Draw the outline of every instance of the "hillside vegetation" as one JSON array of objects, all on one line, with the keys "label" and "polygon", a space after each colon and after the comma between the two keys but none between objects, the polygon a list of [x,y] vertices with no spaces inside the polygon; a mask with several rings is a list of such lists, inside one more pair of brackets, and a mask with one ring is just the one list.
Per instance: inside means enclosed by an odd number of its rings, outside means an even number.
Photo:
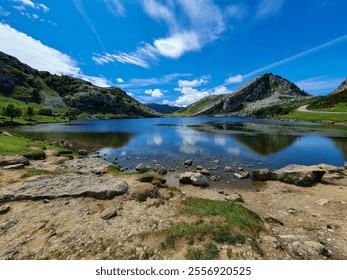
[{"label": "hillside vegetation", "polygon": [[85,118],[97,118],[138,117],[154,117],[160,115],[128,95],[122,90],[115,87],[103,88],[96,86],[89,82],[68,76],[51,75],[49,72],[36,70],[22,63],[17,59],[4,53],[0,52],[0,106],[5,107],[8,103],[12,103],[23,109],[30,106],[34,108],[37,112],[44,108],[52,110],[54,116],[62,119],[68,117],[72,119],[80,117]]}]

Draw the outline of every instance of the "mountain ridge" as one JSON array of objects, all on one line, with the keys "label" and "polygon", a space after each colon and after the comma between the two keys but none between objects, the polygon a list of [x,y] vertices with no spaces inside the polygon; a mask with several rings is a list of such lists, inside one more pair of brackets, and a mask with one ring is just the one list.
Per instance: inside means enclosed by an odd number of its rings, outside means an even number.
[{"label": "mountain ridge", "polygon": [[0,95],[13,98],[24,102],[42,104],[49,108],[56,110],[67,110],[74,109],[81,113],[86,113],[90,115],[105,115],[107,114],[120,115],[124,117],[159,117],[159,114],[128,95],[125,91],[115,87],[103,88],[96,86],[89,82],[76,78],[65,75],[60,76],[44,71],[39,71],[21,62],[16,58],[0,51]]},{"label": "mountain ridge", "polygon": [[183,114],[188,113],[194,116],[205,115],[221,115],[236,114],[242,116],[250,115],[254,111],[258,109],[274,105],[288,103],[293,101],[297,101],[310,98],[311,96],[300,89],[293,83],[279,76],[268,73],[259,76],[241,87],[237,90],[235,92],[223,95],[209,96],[202,99],[177,112]]}]

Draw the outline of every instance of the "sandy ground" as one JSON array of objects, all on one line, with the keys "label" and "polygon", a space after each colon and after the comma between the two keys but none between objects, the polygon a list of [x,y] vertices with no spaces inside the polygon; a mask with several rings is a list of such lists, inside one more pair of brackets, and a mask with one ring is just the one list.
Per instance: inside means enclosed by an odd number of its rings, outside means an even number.
[{"label": "sandy ground", "polygon": [[[187,185],[180,186],[178,190],[160,189],[162,199],[156,198],[141,202],[130,199],[129,195],[118,196],[111,200],[98,200],[91,198],[63,198],[47,201],[23,201],[0,203],[0,209],[9,205],[10,209],[7,213],[0,215],[0,259],[183,259],[188,245],[183,241],[174,248],[163,250],[159,246],[163,238],[159,232],[181,221],[189,221],[192,217],[181,216],[177,214],[186,196],[198,197],[219,200],[227,200],[229,196],[236,192],[240,194],[244,201],[243,205],[257,213],[264,222],[266,230],[259,237],[257,241],[261,252],[255,250],[249,243],[233,246],[233,259],[347,259],[347,178],[339,179],[333,175],[327,175],[322,182],[311,188],[304,188],[278,182],[266,182],[252,186],[252,182],[248,181],[250,186],[245,188],[230,184],[200,188]],[[0,171],[0,190],[17,186],[24,180],[20,177],[27,171],[17,170],[15,171]],[[50,170],[55,170],[65,160],[50,153],[46,160],[33,162],[31,167]],[[119,179],[127,181],[130,190],[136,182],[136,175],[118,175]],[[108,209],[117,209],[117,216],[109,220],[102,220],[101,215]],[[227,259],[228,245],[219,247],[221,259]],[[324,252],[317,252],[321,250],[318,245],[324,247]]]}]

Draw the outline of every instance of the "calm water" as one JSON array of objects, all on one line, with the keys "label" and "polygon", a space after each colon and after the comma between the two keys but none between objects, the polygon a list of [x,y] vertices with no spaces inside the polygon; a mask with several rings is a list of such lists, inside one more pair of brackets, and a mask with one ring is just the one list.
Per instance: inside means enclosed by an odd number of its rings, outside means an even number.
[{"label": "calm water", "polygon": [[17,132],[35,138],[39,138],[47,140],[67,140],[71,142],[80,143],[85,146],[92,147],[103,155],[106,160],[113,161],[114,156],[118,157],[118,164],[131,170],[139,163],[145,163],[153,166],[155,161],[167,168],[178,170],[183,169],[183,162],[188,159],[192,159],[197,164],[208,168],[214,166],[213,160],[220,160],[221,171],[226,165],[243,167],[247,170],[263,167],[278,169],[289,164],[303,164],[307,165],[323,163],[342,166],[347,156],[347,132],[333,129],[323,129],[318,125],[303,123],[291,123],[248,118],[159,118],[157,119],[136,119],[114,120],[84,121],[62,124],[39,125],[32,127],[23,127],[17,128]]}]

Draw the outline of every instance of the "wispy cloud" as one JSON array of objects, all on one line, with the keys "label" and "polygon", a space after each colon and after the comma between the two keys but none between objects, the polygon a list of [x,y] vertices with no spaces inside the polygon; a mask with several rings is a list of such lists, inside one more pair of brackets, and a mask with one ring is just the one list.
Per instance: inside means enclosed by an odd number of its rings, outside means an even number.
[{"label": "wispy cloud", "polygon": [[119,0],[103,0],[106,5],[107,8],[110,13],[116,16],[120,16],[124,17],[126,15],[126,11],[121,1]]},{"label": "wispy cloud", "polygon": [[259,5],[256,14],[256,18],[259,19],[263,19],[268,17],[271,16],[277,15],[281,10],[283,6],[284,2],[284,0],[262,0]]},{"label": "wispy cloud", "polygon": [[258,74],[277,67],[291,62],[296,60],[307,56],[333,46],[344,42],[347,41],[347,34],[327,42],[315,47],[299,53],[284,59],[271,64],[253,71],[243,76],[244,80]]},{"label": "wispy cloud", "polygon": [[5,8],[0,7],[0,16],[2,16],[6,17],[11,15],[12,14],[4,9]]},{"label": "wispy cloud", "polygon": [[100,86],[109,86],[111,85],[105,78],[101,77],[88,76],[84,74],[71,57],[55,49],[45,45],[24,33],[20,32],[6,24],[0,23],[0,50],[5,53],[14,56],[23,62],[36,69],[43,71],[48,71],[54,74],[62,74],[69,75],[89,81]]},{"label": "wispy cloud", "polygon": [[331,92],[335,89],[341,84],[344,79],[330,79],[324,76],[319,76],[321,77],[317,77],[304,80],[296,82],[296,85],[300,88],[304,90],[309,93],[316,95],[326,94]]},{"label": "wispy cloud", "polygon": [[136,88],[151,87],[161,85],[167,85],[172,82],[177,80],[178,79],[184,77],[188,77],[192,75],[188,73],[173,73],[171,74],[167,74],[161,77],[157,78],[136,78],[130,79],[128,83],[123,84],[121,87],[124,88]]},{"label": "wispy cloud", "polygon": [[89,17],[84,7],[82,0],[73,0],[73,2],[77,10],[82,17],[84,19],[91,30],[102,47],[104,50],[105,48],[105,46],[99,35],[95,26],[93,22]]},{"label": "wispy cloud", "polygon": [[[189,52],[195,52],[200,50],[208,44],[220,38],[225,29],[225,21],[223,13],[217,5],[211,0],[201,0],[197,1],[187,0],[167,1],[164,3],[157,0],[140,0],[145,13],[151,18],[159,22],[164,22],[168,29],[166,35],[156,39],[151,43],[147,43],[143,46],[132,52],[119,52],[115,54],[103,54],[95,55],[94,61],[104,64],[117,61],[123,63],[133,64],[142,67],[147,68],[160,57],[167,57],[173,59],[177,59]],[[109,58],[110,56],[121,56],[111,60]]]},{"label": "wispy cloud", "polygon": [[35,1],[27,0],[10,0],[13,2],[19,4],[16,6],[12,6],[16,9],[22,11],[26,9],[26,8],[30,8],[43,11],[45,13],[49,12],[51,10],[47,6],[41,3]]}]

